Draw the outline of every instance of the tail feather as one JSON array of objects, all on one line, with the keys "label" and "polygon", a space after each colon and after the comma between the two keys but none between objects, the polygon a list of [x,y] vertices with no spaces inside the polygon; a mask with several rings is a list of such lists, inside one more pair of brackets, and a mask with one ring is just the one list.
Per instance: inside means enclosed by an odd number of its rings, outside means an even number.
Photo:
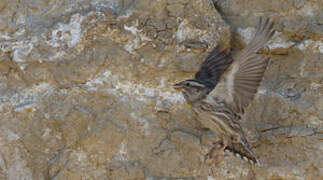
[{"label": "tail feather", "polygon": [[261,163],[254,154],[250,148],[249,145],[247,147],[245,146],[241,143],[235,143],[230,146],[226,147],[225,152],[227,153],[231,153],[235,156],[252,164],[258,164],[256,165],[261,166]]}]

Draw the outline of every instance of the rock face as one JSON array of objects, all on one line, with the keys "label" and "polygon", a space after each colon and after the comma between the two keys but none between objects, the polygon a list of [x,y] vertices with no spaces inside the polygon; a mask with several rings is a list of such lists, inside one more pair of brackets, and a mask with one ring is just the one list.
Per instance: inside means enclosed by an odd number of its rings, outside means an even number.
[{"label": "rock face", "polygon": [[[30,0],[26,1],[2,0],[0,6],[0,179],[16,180],[47,179],[67,180],[90,179],[241,179],[323,179],[323,52],[322,1],[282,0],[278,1],[256,0],[162,0],[155,1],[143,0],[45,0]],[[252,37],[259,16],[270,16],[276,21],[276,33],[274,39],[260,52],[272,56],[257,97],[249,107],[241,123],[256,154],[262,162],[262,167],[253,166],[229,154],[221,157],[216,162],[206,163],[203,159],[209,148],[203,140],[217,137],[201,130],[189,107],[185,105],[183,97],[171,87],[175,82],[191,77],[208,53],[219,43],[239,51]]]}]

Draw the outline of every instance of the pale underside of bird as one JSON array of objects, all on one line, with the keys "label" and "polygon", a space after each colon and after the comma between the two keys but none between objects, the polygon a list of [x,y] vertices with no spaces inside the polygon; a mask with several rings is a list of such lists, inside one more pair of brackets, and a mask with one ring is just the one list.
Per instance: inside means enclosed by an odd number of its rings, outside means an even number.
[{"label": "pale underside of bird", "polygon": [[267,18],[264,20],[260,18],[255,35],[248,45],[233,57],[229,50],[222,50],[221,46],[217,46],[204,61],[193,79],[186,80],[176,84],[176,88],[181,90],[187,102],[192,105],[193,110],[197,116],[198,121],[205,127],[209,129],[217,135],[221,140],[222,150],[232,152],[244,159],[252,163],[260,163],[254,154],[249,145],[239,122],[243,113],[256,94],[259,85],[262,79],[270,57],[258,54],[259,49],[263,47],[273,34],[273,23]]}]

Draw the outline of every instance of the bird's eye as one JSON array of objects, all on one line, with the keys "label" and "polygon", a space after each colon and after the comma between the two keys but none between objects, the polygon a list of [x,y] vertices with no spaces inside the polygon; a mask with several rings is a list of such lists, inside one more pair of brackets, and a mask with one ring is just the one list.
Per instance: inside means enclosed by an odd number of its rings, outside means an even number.
[{"label": "bird's eye", "polygon": [[190,84],[188,82],[184,85],[189,86]]}]

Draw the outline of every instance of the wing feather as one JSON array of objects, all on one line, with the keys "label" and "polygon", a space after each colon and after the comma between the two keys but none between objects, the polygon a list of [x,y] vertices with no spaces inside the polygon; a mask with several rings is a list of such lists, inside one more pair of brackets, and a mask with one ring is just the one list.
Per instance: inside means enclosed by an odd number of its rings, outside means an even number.
[{"label": "wing feather", "polygon": [[[243,113],[245,108],[249,105],[250,101],[253,100],[254,96],[255,95],[263,77],[266,68],[268,64],[269,58],[259,54],[257,54],[258,50],[264,46],[267,41],[271,38],[274,32],[273,29],[273,24],[268,18],[264,20],[260,18],[256,33],[255,33],[254,37],[244,50],[243,50],[234,58],[235,60],[230,68],[224,73],[223,77],[219,82],[220,85],[215,88],[211,93],[217,96],[221,96],[226,102],[235,112],[239,113]],[[221,92],[223,93],[216,93]]]},{"label": "wing feather", "polygon": [[195,79],[202,83],[206,83],[205,85],[209,86],[212,90],[214,88],[220,79],[221,75],[225,72],[232,63],[233,60],[229,51],[227,50],[221,50],[221,46],[217,46],[204,61],[201,66],[199,70],[195,75]]}]

